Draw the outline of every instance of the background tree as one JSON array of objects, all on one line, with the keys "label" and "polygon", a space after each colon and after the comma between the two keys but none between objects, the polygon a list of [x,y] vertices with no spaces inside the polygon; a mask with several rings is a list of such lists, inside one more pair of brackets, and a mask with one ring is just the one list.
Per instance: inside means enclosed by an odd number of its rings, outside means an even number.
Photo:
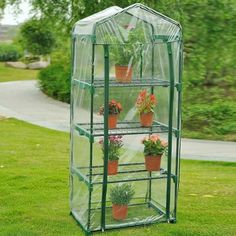
[{"label": "background tree", "polygon": [[45,23],[45,21],[36,19],[31,19],[23,24],[20,31],[21,37],[21,42],[24,47],[31,53],[35,55],[47,55],[51,53],[55,44],[55,40],[54,36],[52,32]]}]

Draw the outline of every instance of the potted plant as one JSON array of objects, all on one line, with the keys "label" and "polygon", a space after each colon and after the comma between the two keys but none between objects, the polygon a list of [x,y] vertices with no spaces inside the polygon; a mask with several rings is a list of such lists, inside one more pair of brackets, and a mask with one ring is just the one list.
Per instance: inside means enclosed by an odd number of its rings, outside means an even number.
[{"label": "potted plant", "polygon": [[145,167],[146,166],[147,171],[159,171],[160,169],[161,162],[161,158],[164,152],[168,151],[167,150],[168,143],[163,140],[161,140],[159,136],[155,134],[153,134],[148,137],[143,138],[142,142],[144,145]]},{"label": "potted plant", "polygon": [[[109,136],[108,151],[108,175],[115,175],[117,174],[118,166],[118,159],[119,161],[121,147],[123,146],[122,138],[123,137],[119,135],[115,135],[113,136]],[[104,155],[104,140],[100,138],[99,143],[101,146]]]},{"label": "potted plant", "polygon": [[149,94],[148,95],[147,90],[142,90],[139,94],[137,99],[136,102],[136,107],[138,112],[140,116],[140,122],[141,126],[148,127],[152,126],[153,120],[154,108],[157,104],[157,102],[156,98],[154,94]]},{"label": "potted plant", "polygon": [[131,82],[133,73],[133,67],[134,53],[131,44],[114,44],[116,45],[112,45],[110,52],[111,57],[115,64],[115,76],[118,82],[123,83],[127,83]]},{"label": "potted plant", "polygon": [[106,36],[110,39],[108,39],[111,44],[110,51],[110,56],[112,60],[115,64],[115,76],[118,82],[123,83],[127,83],[131,82],[133,73],[133,66],[137,58],[140,57],[141,44],[146,42],[146,39],[142,27],[136,27],[132,25],[124,25],[124,29],[123,29],[125,33],[123,34],[124,38],[122,42],[119,40],[117,36]]},{"label": "potted plant", "polygon": [[[122,107],[120,103],[115,101],[113,98],[109,103],[108,106],[108,114],[109,112],[108,119],[108,127],[109,129],[113,129],[116,128],[117,124],[118,116],[122,110]],[[100,109],[99,113],[100,115],[104,115],[104,106],[101,106]]]},{"label": "potted plant", "polygon": [[131,185],[129,184],[120,184],[111,188],[110,193],[110,199],[112,203],[112,215],[115,220],[122,220],[126,218],[127,217],[128,209],[128,205],[130,201],[135,193]]}]

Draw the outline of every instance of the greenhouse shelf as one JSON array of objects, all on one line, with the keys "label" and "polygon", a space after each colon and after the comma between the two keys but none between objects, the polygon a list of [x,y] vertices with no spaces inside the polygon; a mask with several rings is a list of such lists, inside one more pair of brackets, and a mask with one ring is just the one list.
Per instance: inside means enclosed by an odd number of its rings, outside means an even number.
[{"label": "greenhouse shelf", "polygon": [[[128,182],[141,181],[159,179],[164,179],[168,178],[167,171],[162,169],[160,172],[152,172],[151,174],[145,169],[144,164],[145,163],[133,163],[133,166],[130,162],[129,164],[120,164],[119,167],[130,167],[126,170],[120,171],[117,172],[117,175],[112,175],[108,176],[107,184],[108,183],[119,183]],[[83,168],[84,167],[72,167],[72,173],[78,175],[80,181],[84,181],[89,187],[91,187],[96,184],[103,184],[103,166],[97,166],[95,167],[91,167],[96,170],[94,171],[92,175],[84,173],[83,170],[88,169],[87,167]],[[175,183],[177,176],[173,174],[171,174],[171,177]],[[92,180],[89,181],[89,176],[92,176]],[[138,177],[137,176],[137,172],[138,174],[139,172]],[[138,168],[136,167],[139,166]],[[130,169],[132,168],[133,170]]]},{"label": "greenhouse shelf", "polygon": [[[155,121],[151,127],[142,127],[139,122],[133,122],[123,121],[125,122],[120,122],[118,123],[116,128],[112,129],[109,129],[108,135],[130,135],[143,134],[164,133],[168,133],[169,131],[168,126],[159,122]],[[104,134],[104,124],[102,123],[93,123],[93,126],[91,130],[91,125],[88,123],[77,123],[74,128],[78,131],[80,135],[84,135],[87,137],[91,138],[101,136],[105,135]],[[177,137],[178,134],[178,130],[174,128],[172,128],[172,133],[173,131]]]},{"label": "greenhouse shelf", "polygon": [[[119,83],[114,77],[110,77],[109,80],[109,86],[112,87],[143,87],[158,86],[167,87],[170,85],[169,81],[159,79],[155,78],[148,77],[137,79],[133,78],[131,82],[127,83]],[[73,79],[73,83],[78,84],[80,88],[104,88],[104,82],[105,82],[104,78],[94,78],[94,80],[93,84],[90,83],[86,81],[79,80],[75,78]]]}]

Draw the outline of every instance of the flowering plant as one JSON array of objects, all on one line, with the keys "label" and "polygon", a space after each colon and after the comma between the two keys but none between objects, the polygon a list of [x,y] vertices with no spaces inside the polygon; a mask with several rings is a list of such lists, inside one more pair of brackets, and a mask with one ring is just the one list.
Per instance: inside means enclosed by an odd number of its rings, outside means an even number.
[{"label": "flowering plant", "polygon": [[157,105],[157,101],[155,95],[153,94],[148,94],[146,89],[145,89],[140,92],[136,101],[136,107],[139,113],[145,113],[154,112],[153,110],[156,105]]},{"label": "flowering plant", "polygon": [[159,136],[155,134],[153,134],[148,137],[144,137],[142,140],[142,144],[144,144],[144,154],[145,156],[149,156],[162,155],[165,151],[166,153],[167,149],[168,143],[166,141],[162,140],[161,140]]},{"label": "flowering plant", "polygon": [[[108,106],[108,110],[109,108],[108,113],[111,114],[119,114],[122,110],[122,108],[121,104],[113,99],[109,102]],[[100,115],[103,115],[104,113],[104,106],[101,106],[99,112]]]},{"label": "flowering plant", "polygon": [[[120,152],[121,147],[123,146],[122,138],[123,137],[119,135],[115,135],[113,136],[109,136],[108,142],[108,149],[109,157],[108,155],[109,160],[119,160]],[[101,146],[104,155],[104,140],[100,138],[99,143]]]}]

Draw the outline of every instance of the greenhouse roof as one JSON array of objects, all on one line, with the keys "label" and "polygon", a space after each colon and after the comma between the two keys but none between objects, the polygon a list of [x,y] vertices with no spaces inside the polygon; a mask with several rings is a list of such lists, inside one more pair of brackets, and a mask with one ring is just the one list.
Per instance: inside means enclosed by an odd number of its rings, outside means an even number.
[{"label": "greenhouse roof", "polygon": [[80,20],[75,24],[73,32],[74,35],[96,35],[96,29],[99,25],[108,23],[106,27],[112,27],[117,24],[121,24],[120,21],[121,18],[124,18],[125,15],[130,17],[130,21],[127,25],[132,25],[137,24],[133,22],[141,21],[151,26],[153,30],[154,34],[160,34],[164,35],[173,36],[179,35],[180,30],[181,32],[181,27],[179,23],[164,15],[150,8],[139,3],[127,7],[123,9],[117,6],[110,7],[104,10],[94,14],[90,16]]}]

